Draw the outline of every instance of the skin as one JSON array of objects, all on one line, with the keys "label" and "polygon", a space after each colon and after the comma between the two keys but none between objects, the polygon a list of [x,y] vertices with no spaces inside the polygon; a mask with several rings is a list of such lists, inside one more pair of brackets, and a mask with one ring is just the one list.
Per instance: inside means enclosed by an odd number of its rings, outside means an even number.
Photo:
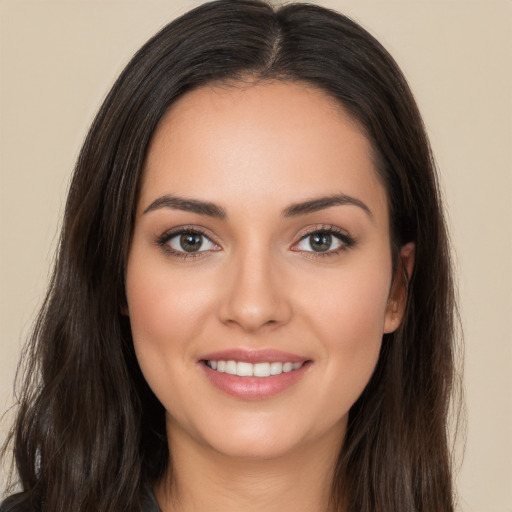
[{"label": "skin", "polygon": [[[402,318],[405,293],[402,279],[393,279],[386,190],[376,174],[369,141],[344,110],[322,91],[302,84],[275,82],[200,88],[181,97],[165,115],[154,134],[145,165],[126,277],[128,309],[137,357],[145,378],[167,411],[167,428],[174,471],[157,486],[156,495],[163,511],[180,510],[327,511],[333,468],[346,431],[348,412],[370,379],[378,358],[383,333],[397,329]],[[206,353],[234,348],[284,350],[311,361],[300,380],[282,392],[263,399],[247,400],[227,394],[211,384],[199,359]],[[178,236],[163,244],[162,235],[169,230],[182,227],[200,229],[208,236],[200,251],[183,258],[171,248],[181,249]],[[217,204],[225,211],[224,219],[154,203],[165,194]],[[317,211],[291,216],[282,214],[293,204],[342,193],[364,204],[335,204]],[[333,249],[321,254],[312,250],[307,234],[331,226],[354,241],[351,246],[333,237]],[[409,271],[412,267],[413,247],[402,248],[402,259]]]}]

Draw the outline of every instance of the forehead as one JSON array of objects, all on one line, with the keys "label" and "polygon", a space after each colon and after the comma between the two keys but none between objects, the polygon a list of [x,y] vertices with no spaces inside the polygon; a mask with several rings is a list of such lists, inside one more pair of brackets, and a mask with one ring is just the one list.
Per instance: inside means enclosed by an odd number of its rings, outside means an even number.
[{"label": "forehead", "polygon": [[247,206],[253,200],[263,204],[278,192],[283,202],[292,202],[317,196],[339,193],[365,197],[377,207],[386,209],[386,194],[375,169],[372,147],[363,131],[338,102],[319,89],[301,83],[281,82],[202,87],[186,94],[173,104],[156,129],[147,154],[141,189],[141,202],[151,201],[156,194],[177,193],[220,202],[243,196]]}]

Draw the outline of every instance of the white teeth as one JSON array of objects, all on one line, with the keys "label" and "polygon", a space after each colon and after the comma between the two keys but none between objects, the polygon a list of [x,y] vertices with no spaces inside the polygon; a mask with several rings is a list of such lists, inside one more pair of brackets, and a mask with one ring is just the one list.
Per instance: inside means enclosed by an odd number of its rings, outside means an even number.
[{"label": "white teeth", "polygon": [[[282,373],[283,365],[281,362],[274,362],[270,364],[270,374],[273,375],[277,375]],[[302,364],[300,363],[296,363],[300,365]]]},{"label": "white teeth", "polygon": [[271,375],[270,367],[270,363],[266,362],[268,363],[257,363],[253,365],[254,367],[254,376],[259,377],[267,377]]},{"label": "white teeth", "polygon": [[242,362],[238,362],[237,365],[237,369],[236,374],[239,376],[253,376],[253,365],[250,363]]},{"label": "white teeth", "polygon": [[302,362],[293,363],[289,362],[262,362],[253,364],[247,362],[230,360],[228,361],[221,361],[210,360],[205,363],[212,369],[222,373],[226,373],[243,377],[248,377],[252,376],[257,377],[267,377],[290,372],[298,369],[302,367],[304,363]]},{"label": "white teeth", "polygon": [[231,360],[226,362],[225,371],[225,373],[233,375],[236,375],[237,373],[237,364],[235,361],[231,361]]}]

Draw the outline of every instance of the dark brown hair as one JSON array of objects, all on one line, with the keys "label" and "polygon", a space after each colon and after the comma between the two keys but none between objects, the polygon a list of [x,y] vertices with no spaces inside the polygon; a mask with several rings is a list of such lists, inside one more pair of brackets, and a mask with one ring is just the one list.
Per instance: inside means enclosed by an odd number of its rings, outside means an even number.
[{"label": "dark brown hair", "polygon": [[393,250],[412,240],[416,245],[415,269],[409,283],[406,316],[398,331],[384,336],[380,358],[370,382],[350,412],[347,436],[340,453],[332,490],[333,503],[347,512],[450,512],[454,508],[447,434],[447,415],[453,379],[454,302],[448,243],[433,159],[422,121],[409,87],[393,59],[373,37],[350,19],[322,7],[299,3],[275,9],[259,0],[222,0],[202,5],[169,24],[142,47],[126,67],[108,95],[94,121],[77,162],[69,192],[55,270],[26,353],[25,380],[11,439],[21,491],[6,502],[4,510],[125,512],[142,510],[150,488],[169,466],[163,408],[142,378],[133,350],[129,321],[122,313],[125,302],[124,270],[133,228],[138,186],[147,148],[157,124],[171,104],[184,93],[206,84],[251,79],[301,82],[320,88],[340,103],[364,129],[375,150],[377,170],[388,192]]}]

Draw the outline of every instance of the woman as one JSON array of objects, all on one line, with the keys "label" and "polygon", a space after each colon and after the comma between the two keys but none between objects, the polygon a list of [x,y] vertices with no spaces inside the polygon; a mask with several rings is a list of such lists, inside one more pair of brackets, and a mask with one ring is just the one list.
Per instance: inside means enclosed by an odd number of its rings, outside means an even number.
[{"label": "woman", "polygon": [[26,384],[12,438],[21,492],[6,500],[2,510],[85,511],[184,510],[453,511],[453,496],[446,426],[453,371],[453,296],[447,239],[432,156],[419,114],[407,84],[391,57],[366,31],[343,16],[316,6],[293,4],[277,9],[257,0],[224,0],[200,6],[164,28],[135,55],[112,89],[94,121],[79,158],[68,197],[59,253],[48,295],[31,340]]}]

